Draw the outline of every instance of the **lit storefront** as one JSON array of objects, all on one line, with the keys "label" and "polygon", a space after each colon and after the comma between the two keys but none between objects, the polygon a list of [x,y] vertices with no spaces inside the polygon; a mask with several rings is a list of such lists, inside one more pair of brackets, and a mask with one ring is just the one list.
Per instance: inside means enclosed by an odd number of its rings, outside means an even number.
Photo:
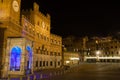
[{"label": "lit storefront", "polygon": [[79,57],[79,53],[77,52],[71,52],[67,51],[69,52],[65,51],[63,54],[64,54],[64,65],[75,66],[73,65],[78,65],[80,60]]}]

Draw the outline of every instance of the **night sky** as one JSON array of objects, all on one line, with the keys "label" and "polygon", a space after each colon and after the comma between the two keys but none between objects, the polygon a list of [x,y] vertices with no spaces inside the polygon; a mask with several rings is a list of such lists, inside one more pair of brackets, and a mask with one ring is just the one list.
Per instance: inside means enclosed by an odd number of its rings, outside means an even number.
[{"label": "night sky", "polygon": [[[63,37],[70,35],[79,36],[79,37],[84,36],[106,36],[114,32],[119,31],[120,31],[120,4],[101,4],[97,2],[93,4],[93,2],[78,2],[79,0],[75,1],[77,0],[22,0],[22,8],[27,8],[31,6],[32,4],[32,2],[36,1],[40,6],[40,11],[45,14],[48,13],[51,15],[51,32],[59,35]],[[25,5],[26,4],[28,5]]]}]

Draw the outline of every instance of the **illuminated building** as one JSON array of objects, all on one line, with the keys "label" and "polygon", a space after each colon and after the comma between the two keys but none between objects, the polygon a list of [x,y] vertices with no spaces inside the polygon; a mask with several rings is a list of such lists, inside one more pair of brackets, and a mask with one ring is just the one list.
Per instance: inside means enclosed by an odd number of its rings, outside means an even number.
[{"label": "illuminated building", "polygon": [[64,65],[74,66],[79,64],[79,53],[77,52],[65,51],[64,52]]},{"label": "illuminated building", "polygon": [[81,38],[76,38],[72,36],[71,38],[71,36],[63,39],[63,43],[67,51],[73,51],[78,52],[80,57],[80,61],[95,62],[120,62],[120,40],[119,38],[114,36],[100,37],[93,37],[89,38],[85,37]]},{"label": "illuminated building", "polygon": [[92,62],[92,61],[97,62],[95,61],[100,62],[119,62],[120,60],[120,43],[119,39],[118,39],[111,37],[107,36],[109,37],[95,37],[91,39],[91,40],[87,42],[87,48],[88,50],[86,54],[85,55],[85,61]]},{"label": "illuminated building", "polygon": [[[61,48],[62,44],[62,38],[60,36],[53,34],[51,34],[50,37],[51,41],[50,42],[51,46],[50,44],[50,58],[51,56],[50,63],[51,67],[59,67],[62,65],[62,56],[61,58],[62,54],[62,46]],[[53,65],[54,66],[52,66],[52,65]]]},{"label": "illuminated building", "polygon": [[[21,12],[20,10],[21,0],[0,0],[0,36],[1,34],[0,41],[0,45],[1,43],[0,50],[1,54],[0,55],[0,72],[2,77],[5,77],[13,75],[21,75],[33,73],[33,71],[41,69],[60,67],[61,65],[62,42],[62,38],[61,37],[50,33],[50,16],[49,14],[45,15],[40,12],[39,11],[39,5],[38,5],[35,3],[34,2],[33,10],[24,10]],[[50,54],[52,53],[53,55]]]},{"label": "illuminated building", "polygon": [[69,37],[63,38],[63,43],[64,47],[63,52],[64,58],[63,56],[64,61],[64,65],[68,65],[72,66],[76,64],[76,65],[79,64],[79,63],[82,59],[84,57],[81,57],[83,49],[83,46],[85,47],[85,44],[83,45],[83,38],[80,38],[72,36],[67,36]]}]

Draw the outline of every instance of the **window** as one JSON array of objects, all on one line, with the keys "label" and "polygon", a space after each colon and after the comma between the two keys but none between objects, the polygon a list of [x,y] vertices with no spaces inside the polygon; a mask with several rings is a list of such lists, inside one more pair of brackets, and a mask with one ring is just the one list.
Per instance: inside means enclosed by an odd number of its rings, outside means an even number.
[{"label": "window", "polygon": [[46,36],[44,36],[44,40],[46,41]]},{"label": "window", "polygon": [[38,50],[40,49],[36,49],[36,51],[37,55],[39,51]]},{"label": "window", "polygon": [[41,67],[42,66],[42,62],[41,60],[39,66]]},{"label": "window", "polygon": [[54,52],[54,55],[57,56],[57,54],[58,53]]},{"label": "window", "polygon": [[47,41],[49,41],[49,38],[47,36]]},{"label": "window", "polygon": [[58,53],[58,56],[60,56],[60,53]]},{"label": "window", "polygon": [[45,66],[45,61],[43,61],[43,66]]},{"label": "window", "polygon": [[53,52],[50,52],[50,56],[53,56]]},{"label": "window", "polygon": [[37,23],[38,27],[39,25],[39,20]]},{"label": "window", "polygon": [[58,65],[60,65],[60,61],[59,60]]},{"label": "window", "polygon": [[38,61],[36,61],[36,67],[38,67]]},{"label": "window", "polygon": [[120,52],[116,52],[118,56],[119,53]]},{"label": "window", "polygon": [[41,39],[43,39],[43,35],[41,35]]},{"label": "window", "polygon": [[51,60],[50,62],[50,66],[54,65],[53,64]]},{"label": "window", "polygon": [[46,66],[48,66],[48,61],[46,61]]}]

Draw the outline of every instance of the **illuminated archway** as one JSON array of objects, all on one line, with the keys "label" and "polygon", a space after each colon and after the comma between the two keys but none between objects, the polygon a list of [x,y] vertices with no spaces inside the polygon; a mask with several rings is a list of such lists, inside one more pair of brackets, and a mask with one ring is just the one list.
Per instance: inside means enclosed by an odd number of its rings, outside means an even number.
[{"label": "illuminated archway", "polygon": [[27,66],[28,73],[31,73],[28,71],[31,71],[32,61],[32,50],[30,46],[26,46],[27,53],[28,57]]},{"label": "illuminated archway", "polygon": [[22,51],[20,47],[16,46],[12,48],[10,54],[10,71],[20,71],[20,68],[21,56]]}]

